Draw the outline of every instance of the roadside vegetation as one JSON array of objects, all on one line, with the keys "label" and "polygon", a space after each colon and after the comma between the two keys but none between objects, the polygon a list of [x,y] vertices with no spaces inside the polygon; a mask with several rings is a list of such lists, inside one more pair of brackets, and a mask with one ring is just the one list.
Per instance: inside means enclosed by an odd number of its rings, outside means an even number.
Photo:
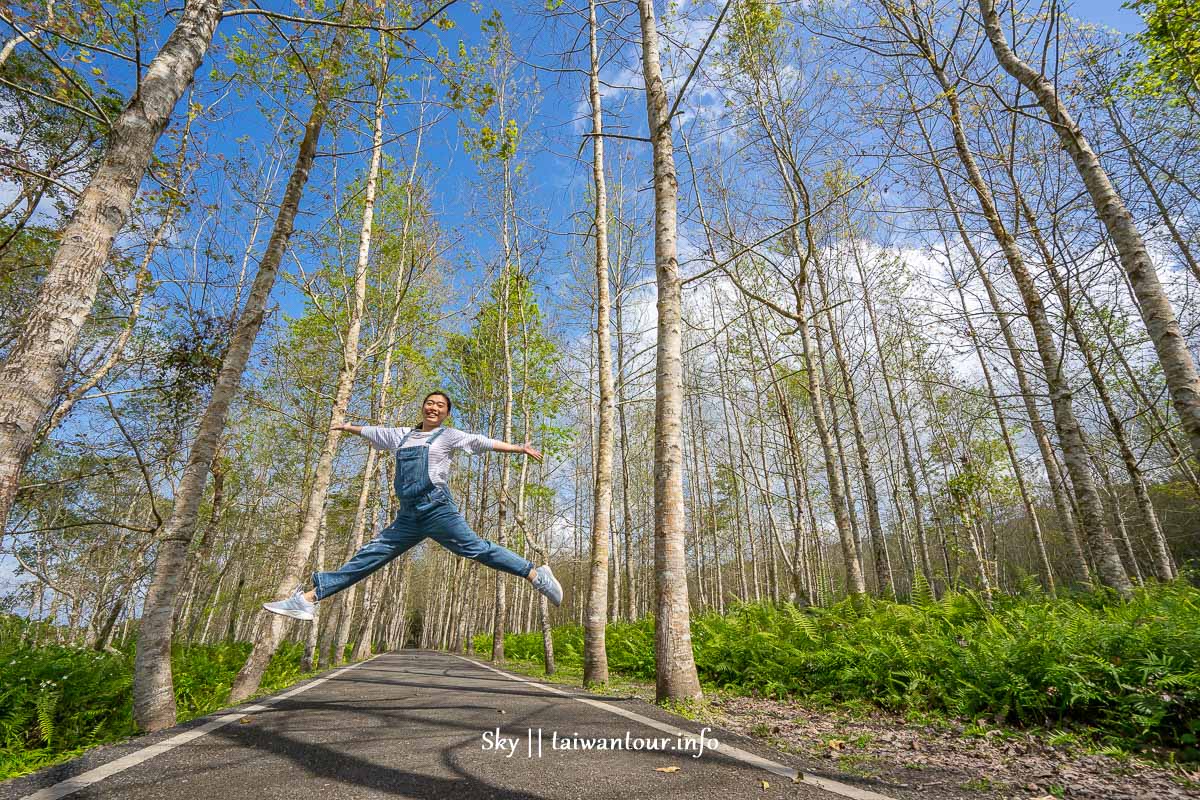
[{"label": "roadside vegetation", "polygon": [[[132,714],[132,692],[134,649],[131,642],[107,651],[57,645],[29,647],[24,642],[32,627],[14,616],[0,620],[0,780],[16,777],[75,756],[92,747],[126,738],[137,733]],[[229,704],[230,685],[252,649],[250,642],[179,646],[173,651],[174,687],[180,722],[209,714]],[[315,673],[302,672],[304,643],[285,643],[275,654],[263,679],[262,694],[274,693]]]},{"label": "roadside vegetation", "polygon": [[[845,601],[829,608],[799,608],[793,605],[739,604],[724,616],[709,612],[693,619],[692,632],[697,668],[706,687],[750,695],[800,699],[807,703],[869,705],[892,711],[951,716],[969,720],[985,717],[1015,727],[1081,726],[1109,744],[1132,751],[1166,747],[1183,760],[1200,759],[1200,590],[1182,581],[1139,589],[1128,602],[1098,593],[1052,599],[1039,595],[996,598],[990,608],[974,593],[949,594],[936,601],[926,594],[909,604],[879,600]],[[654,622],[648,617],[633,623],[609,623],[606,641],[610,670],[615,676],[654,679]],[[582,669],[582,626],[560,626],[553,631],[556,666],[566,670]],[[504,649],[511,660],[541,661],[541,633],[508,634]],[[474,642],[477,655],[491,653],[490,635],[480,635]]]}]

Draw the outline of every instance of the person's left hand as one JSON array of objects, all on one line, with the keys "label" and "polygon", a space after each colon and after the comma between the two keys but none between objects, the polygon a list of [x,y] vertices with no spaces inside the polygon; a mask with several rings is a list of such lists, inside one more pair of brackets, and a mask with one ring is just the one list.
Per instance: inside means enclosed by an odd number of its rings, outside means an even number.
[{"label": "person's left hand", "polygon": [[537,461],[542,461],[542,453],[527,442],[522,447],[521,452]]}]

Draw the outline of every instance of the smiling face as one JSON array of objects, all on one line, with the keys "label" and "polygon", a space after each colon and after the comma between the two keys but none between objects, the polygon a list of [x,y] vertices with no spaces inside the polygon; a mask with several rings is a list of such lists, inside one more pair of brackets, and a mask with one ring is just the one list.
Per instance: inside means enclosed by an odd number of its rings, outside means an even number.
[{"label": "smiling face", "polygon": [[422,408],[422,430],[433,430],[442,424],[449,414],[449,403],[446,397],[440,394],[432,394],[425,399]]}]

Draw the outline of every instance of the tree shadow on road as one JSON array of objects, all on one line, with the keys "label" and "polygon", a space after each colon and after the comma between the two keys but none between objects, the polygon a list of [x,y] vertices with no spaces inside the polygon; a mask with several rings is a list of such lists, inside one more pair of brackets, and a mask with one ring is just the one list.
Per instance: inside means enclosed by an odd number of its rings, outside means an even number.
[{"label": "tree shadow on road", "polygon": [[[360,683],[381,686],[406,687],[442,690],[451,692],[466,691],[473,693],[479,693],[512,696],[522,696],[542,698],[553,698],[555,694],[539,690],[507,689],[474,686],[467,688],[445,684],[429,683],[394,679],[382,680],[376,680],[357,678],[339,678],[336,683]],[[605,699],[598,695],[596,699]]]},{"label": "tree shadow on road", "polygon": [[386,794],[441,800],[450,797],[465,800],[473,798],[502,798],[506,800],[548,800],[542,796],[492,785],[475,775],[466,774],[454,764],[450,754],[456,746],[441,748],[441,761],[448,768],[462,776],[458,778],[440,777],[384,766],[321,744],[302,741],[280,733],[237,726],[227,726],[212,733],[245,748],[286,758],[314,777],[351,784]]}]

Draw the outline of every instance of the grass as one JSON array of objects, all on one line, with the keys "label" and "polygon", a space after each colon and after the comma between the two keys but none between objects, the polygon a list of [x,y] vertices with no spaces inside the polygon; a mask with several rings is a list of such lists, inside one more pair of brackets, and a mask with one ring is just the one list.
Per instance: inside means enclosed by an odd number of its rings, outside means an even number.
[{"label": "grass", "polygon": [[875,778],[879,777],[878,759],[866,754],[852,754],[839,754],[836,761],[838,769],[847,774],[863,778]]},{"label": "grass", "polygon": [[996,785],[989,779],[985,777],[981,777],[961,785],[963,789],[982,792],[991,791]]}]

